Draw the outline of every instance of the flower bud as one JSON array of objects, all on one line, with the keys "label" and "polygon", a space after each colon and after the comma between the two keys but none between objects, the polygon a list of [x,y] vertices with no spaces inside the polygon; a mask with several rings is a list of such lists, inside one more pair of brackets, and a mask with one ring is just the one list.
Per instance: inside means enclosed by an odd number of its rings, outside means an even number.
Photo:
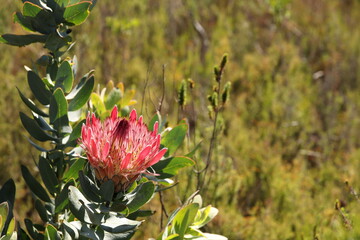
[{"label": "flower bud", "polygon": [[231,82],[227,82],[224,87],[222,94],[222,101],[223,105],[227,102],[230,96]]},{"label": "flower bud", "polygon": [[184,107],[186,103],[187,91],[187,82],[186,80],[182,80],[178,91],[178,97],[179,101],[178,99],[179,104],[181,107],[182,108]]}]

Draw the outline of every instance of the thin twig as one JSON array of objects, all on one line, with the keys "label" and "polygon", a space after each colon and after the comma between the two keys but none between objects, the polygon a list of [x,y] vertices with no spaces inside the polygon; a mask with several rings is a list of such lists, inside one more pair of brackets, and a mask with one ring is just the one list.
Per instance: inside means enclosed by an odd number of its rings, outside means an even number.
[{"label": "thin twig", "polygon": [[[213,125],[213,129],[212,136],[210,142],[207,159],[205,168],[204,169],[204,175],[203,179],[202,184],[204,184],[206,176],[207,171],[211,163],[212,154],[213,150],[217,135],[217,124],[218,114],[220,109],[215,109],[215,115]],[[218,84],[218,91],[217,89],[218,95],[218,102],[220,102],[220,92],[221,82],[219,79]],[[202,188],[203,186],[204,185],[199,186]],[[210,182],[210,179],[209,180]]]},{"label": "thin twig", "polygon": [[160,231],[162,230],[163,226],[163,214],[164,216],[164,213],[167,218],[169,217],[165,207],[165,205],[163,201],[163,198],[162,193],[160,190],[159,194],[161,206],[161,212],[160,227]]},{"label": "thin twig", "polygon": [[164,63],[162,66],[162,95],[160,101],[159,100],[158,112],[161,113],[161,111],[163,103],[165,96],[165,70],[166,66]]},{"label": "thin twig", "polygon": [[[217,125],[218,115],[222,108],[222,107],[223,106],[219,105],[215,107],[214,108],[215,116],[214,116],[212,137],[210,141],[208,153],[205,166],[202,170],[198,171],[196,171],[198,175],[198,180],[197,189],[202,189],[204,185],[206,177],[206,175],[211,163],[213,148],[214,150],[214,145],[216,141],[217,135]],[[216,81],[218,84],[217,89],[214,90],[217,94],[217,102],[220,103],[221,97],[220,91],[221,89],[221,82],[224,69],[226,62],[221,64],[220,63],[220,67],[219,72],[215,73]],[[203,172],[204,174],[203,178],[202,180],[200,176]],[[208,181],[210,181],[211,177],[210,175]],[[224,57],[223,60],[221,61],[224,61]]]},{"label": "thin twig", "polygon": [[143,113],[144,99],[145,101],[146,89],[149,81],[149,77],[151,69],[151,64],[148,65],[146,80],[145,78],[145,83],[142,95],[142,99],[141,110],[140,114],[142,115]]}]

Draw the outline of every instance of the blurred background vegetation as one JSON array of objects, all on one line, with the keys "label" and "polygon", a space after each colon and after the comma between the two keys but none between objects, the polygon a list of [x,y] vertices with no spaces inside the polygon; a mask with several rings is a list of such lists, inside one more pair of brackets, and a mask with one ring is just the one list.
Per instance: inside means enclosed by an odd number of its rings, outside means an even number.
[{"label": "blurred background vegetation", "polygon": [[[360,189],[360,27],[360,0],[257,0],[253,1],[233,0],[147,0],[119,1],[99,0],[88,20],[74,31],[75,47],[71,52],[78,57],[81,75],[94,68],[97,83],[103,86],[109,81],[123,82],[126,89],[135,89],[138,102],[135,106],[149,122],[162,96],[164,78],[165,94],[161,112],[172,126],[183,118],[188,118],[190,129],[187,143],[182,152],[186,153],[202,140],[201,146],[195,155],[199,170],[204,166],[214,121],[208,117],[207,95],[211,93],[214,82],[213,66],[218,63],[225,52],[229,53],[229,61],[222,80],[232,82],[231,98],[218,121],[218,135],[210,167],[207,173],[210,178],[202,192],[205,204],[211,204],[220,210],[219,215],[205,231],[221,234],[233,239],[360,239],[360,204],[355,190]],[[41,54],[41,44],[19,49],[0,44],[0,117],[0,185],[11,177],[15,179],[18,187],[16,216],[20,219],[27,217],[37,217],[33,210],[33,201],[21,178],[19,163],[35,166],[36,150],[31,148],[17,113],[25,109],[17,93],[16,87],[28,94],[24,65],[31,65]],[[188,169],[179,174],[177,187],[162,195],[168,213],[197,189],[195,169]],[[23,33],[20,27],[12,23],[12,12],[18,11],[22,1],[2,0],[0,8],[0,32]],[[137,239],[156,236],[160,231],[160,203],[157,195],[149,207],[158,212],[141,226]],[[177,90],[183,80],[191,77],[196,87],[188,89],[187,104],[182,110],[177,103]]]}]

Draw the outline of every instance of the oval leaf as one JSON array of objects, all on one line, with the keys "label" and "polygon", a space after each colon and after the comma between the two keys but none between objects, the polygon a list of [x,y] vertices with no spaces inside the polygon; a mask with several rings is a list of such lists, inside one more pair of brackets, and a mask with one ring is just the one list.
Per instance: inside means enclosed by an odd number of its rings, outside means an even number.
[{"label": "oval leaf", "polygon": [[71,91],[74,79],[74,77],[72,69],[69,62],[68,61],[63,61],[58,69],[55,82],[55,88],[60,87],[67,93]]},{"label": "oval leaf", "polygon": [[44,105],[48,105],[50,103],[51,93],[46,87],[45,83],[42,80],[36,73],[32,71],[28,71],[28,83],[30,87],[31,90],[36,98],[40,103]]},{"label": "oval leaf", "polygon": [[92,93],[91,96],[91,101],[96,110],[97,115],[100,116],[104,113],[106,112],[106,110],[105,105],[100,96],[96,93]]},{"label": "oval leaf", "polygon": [[70,209],[74,216],[82,222],[91,223],[92,223],[87,211],[85,210],[84,205],[85,205],[90,203],[84,196],[77,188],[73,186],[69,186],[68,191],[69,195],[69,205]]},{"label": "oval leaf", "polygon": [[157,174],[161,174],[160,175],[156,177],[162,179],[171,177],[177,174],[179,170],[185,167],[192,166],[196,163],[191,159],[187,157],[183,157],[182,156],[178,157],[174,157],[165,159],[160,161],[151,167]]},{"label": "oval leaf", "polygon": [[20,35],[8,34],[4,34],[0,36],[0,42],[10,45],[15,46],[21,47],[24,46],[34,43],[40,42],[43,43],[46,41],[47,37],[48,36],[42,35],[31,34],[25,35]]},{"label": "oval leaf", "polygon": [[30,135],[39,141],[43,141],[53,140],[57,140],[57,139],[43,131],[40,127],[37,122],[26,115],[24,113],[20,112],[20,118],[22,123],[24,127],[29,133]]},{"label": "oval leaf", "polygon": [[46,228],[45,235],[46,239],[50,240],[54,240],[59,239],[58,235],[57,234],[57,230],[53,225],[49,224],[48,224]]},{"label": "oval leaf", "polygon": [[186,135],[188,129],[188,125],[186,124],[181,124],[175,127],[162,138],[161,143],[163,146],[168,148],[168,150],[166,154],[166,156],[172,156],[175,152],[180,146],[183,142]]},{"label": "oval leaf", "polygon": [[133,213],[145,204],[151,199],[153,195],[155,190],[155,186],[151,181],[140,184],[133,192],[132,192],[127,196],[130,200],[127,204],[128,210],[129,208],[129,213]]},{"label": "oval leaf", "polygon": [[30,108],[30,110],[31,110],[39,115],[43,116],[44,117],[48,117],[48,115],[38,108],[36,106],[32,101],[24,96],[18,88],[17,89],[19,94],[23,102],[24,102],[26,106]]},{"label": "oval leaf", "polygon": [[67,111],[68,105],[64,95],[64,93],[61,88],[59,88],[55,90],[51,99],[49,112],[50,118],[50,123],[54,124],[54,126],[58,129],[60,129],[69,125],[69,119],[68,121]]},{"label": "oval leaf", "polygon": [[186,232],[190,225],[194,220],[199,208],[199,205],[195,203],[192,203],[181,209],[176,215],[173,220],[171,228],[173,230],[170,232],[179,234],[179,239],[183,239]]},{"label": "oval leaf", "polygon": [[53,168],[52,167],[47,159],[43,157],[40,157],[38,166],[40,173],[42,179],[45,185],[49,192],[53,195],[56,193],[56,188],[58,185],[58,180]]},{"label": "oval leaf", "polygon": [[84,165],[85,165],[86,161],[85,159],[79,158],[71,165],[68,171],[66,171],[63,177],[65,179],[75,178],[76,179],[80,170],[83,169]]},{"label": "oval leaf", "polygon": [[84,22],[90,13],[89,8],[92,3],[89,1],[84,1],[79,3],[67,6],[64,12],[63,17],[67,22],[74,25],[78,25]]},{"label": "oval leaf", "polygon": [[25,181],[29,187],[32,192],[40,199],[46,202],[51,202],[49,196],[46,191],[37,180],[33,177],[25,165],[21,165],[21,169],[22,175]]},{"label": "oval leaf", "polygon": [[46,209],[39,199],[38,198],[35,202],[35,207],[41,219],[45,222],[49,221],[48,220],[48,214]]},{"label": "oval leaf", "polygon": [[68,205],[69,201],[69,189],[68,191],[69,186],[75,186],[75,181],[72,179],[65,184],[65,185],[59,195],[56,196],[55,201],[55,213],[58,213],[64,210],[64,208]]},{"label": "oval leaf", "polygon": [[76,94],[74,98],[75,99],[72,99],[69,105],[69,111],[74,111],[80,109],[89,99],[94,87],[94,78],[92,75],[79,90]]},{"label": "oval leaf", "polygon": [[86,197],[91,200],[97,202],[102,202],[102,201],[99,195],[99,189],[91,179],[82,172],[84,171],[80,171],[79,174],[79,179],[81,187]]},{"label": "oval leaf", "polygon": [[36,17],[37,15],[42,9],[41,7],[33,3],[29,2],[25,2],[23,6],[23,15],[26,16],[32,17]]},{"label": "oval leaf", "polygon": [[105,182],[100,186],[100,194],[102,198],[106,201],[112,201],[114,194],[114,182],[111,180],[109,180]]}]

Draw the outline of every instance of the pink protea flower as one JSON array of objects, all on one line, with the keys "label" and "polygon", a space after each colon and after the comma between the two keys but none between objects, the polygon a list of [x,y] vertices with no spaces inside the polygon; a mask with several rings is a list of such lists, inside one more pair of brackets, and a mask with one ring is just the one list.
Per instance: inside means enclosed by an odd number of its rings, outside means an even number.
[{"label": "pink protea flower", "polygon": [[134,109],[130,114],[129,119],[118,117],[118,111],[116,105],[112,111],[110,116],[103,123],[93,114],[87,116],[86,123],[82,127],[82,131],[80,141],[80,145],[85,151],[91,166],[95,169],[96,177],[101,183],[111,179],[114,183],[116,192],[127,189],[138,177],[142,173],[152,174],[146,170],[159,161],[167,151],[166,147],[160,150],[160,134],[157,133],[158,129],[158,124],[156,121],[152,132],[148,130],[147,126],[143,122],[142,115],[137,121],[137,115]]}]

